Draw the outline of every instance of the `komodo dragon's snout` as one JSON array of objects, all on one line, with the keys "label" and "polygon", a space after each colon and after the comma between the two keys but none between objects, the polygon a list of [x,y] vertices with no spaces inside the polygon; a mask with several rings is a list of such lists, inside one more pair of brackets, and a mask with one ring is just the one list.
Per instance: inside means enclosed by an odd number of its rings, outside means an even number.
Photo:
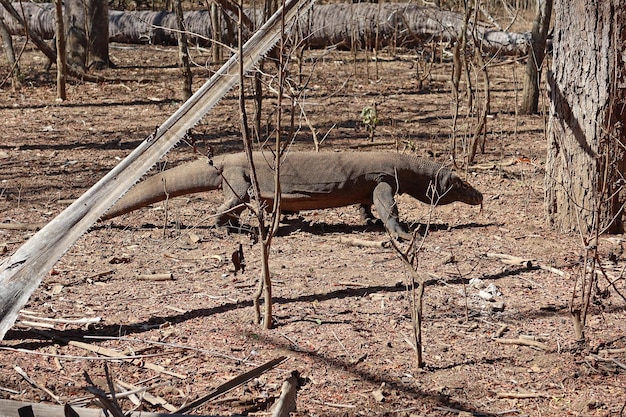
[{"label": "komodo dragon's snout", "polygon": [[454,173],[450,178],[447,190],[441,198],[441,201],[437,204],[445,204],[457,201],[472,205],[482,205],[483,201],[483,196],[481,192],[476,189],[466,181],[462,179]]}]

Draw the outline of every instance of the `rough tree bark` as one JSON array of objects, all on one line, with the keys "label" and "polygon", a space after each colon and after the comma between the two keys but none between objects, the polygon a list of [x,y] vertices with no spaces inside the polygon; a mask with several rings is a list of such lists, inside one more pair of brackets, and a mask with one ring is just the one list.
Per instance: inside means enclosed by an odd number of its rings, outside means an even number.
[{"label": "rough tree bark", "polygon": [[0,36],[10,70],[10,74],[12,82],[12,86],[13,90],[18,90],[21,86],[21,80],[20,69],[18,63],[16,59],[11,36],[5,24],[4,20],[0,16]]},{"label": "rough tree bark", "polygon": [[527,61],[522,98],[522,102],[520,109],[520,114],[536,114],[538,110],[538,101],[540,88],[541,74],[544,59],[547,36],[551,17],[553,0],[537,0],[537,13],[531,32],[531,43],[528,56]]},{"label": "rough tree bark", "polygon": [[61,100],[66,100],[67,97],[66,90],[67,66],[66,55],[65,33],[63,21],[63,6],[61,0],[55,0],[56,20],[56,42],[57,58],[56,62],[57,66],[57,98]]},{"label": "rough tree bark", "polygon": [[193,75],[191,71],[188,47],[182,5],[182,0],[174,0],[174,7],[177,18],[179,58],[179,66],[181,67],[182,83],[183,98],[186,102],[192,95],[192,87]]},{"label": "rough tree bark", "polygon": [[[415,47],[431,40],[451,41],[459,37],[463,19],[463,15],[434,8],[427,8],[408,3],[354,4],[339,3],[316,5],[311,13],[308,27],[301,26],[302,38],[310,48],[323,48],[331,46],[350,48],[351,44],[367,45],[379,49],[385,46],[398,46]],[[131,43],[176,44],[176,20],[175,13],[142,11],[132,12],[110,11],[109,16],[110,41]],[[498,31],[485,24],[476,23],[476,31],[482,52],[504,55],[511,54],[525,54],[530,40],[530,33],[518,33]],[[45,3],[22,3],[31,27],[48,39],[53,36],[53,15],[47,10],[51,7]],[[200,44],[208,44],[212,34],[210,13],[205,10],[184,13],[188,32],[201,36],[189,36],[189,41]],[[233,47],[237,40],[229,36],[226,19],[222,19],[222,38],[229,41]],[[262,7],[254,11],[246,10],[250,21],[262,21]],[[8,18],[5,22],[13,34],[18,34],[21,28]],[[245,30],[244,37],[250,37],[250,30]]]},{"label": "rough tree bark", "polygon": [[67,63],[68,67],[75,71],[84,73],[88,68],[101,69],[108,67],[110,63],[108,45],[109,41],[108,4],[106,0],[65,0],[65,16]]},{"label": "rough tree bark", "polygon": [[591,3],[586,0],[556,0],[554,7],[555,13],[553,63],[548,82],[550,90],[550,116],[548,132],[548,152],[546,168],[546,194],[545,203],[548,222],[561,231],[580,230],[583,234],[593,231],[624,232],[623,208],[626,198],[623,188],[626,169],[626,53],[626,3],[622,0],[599,0]]}]

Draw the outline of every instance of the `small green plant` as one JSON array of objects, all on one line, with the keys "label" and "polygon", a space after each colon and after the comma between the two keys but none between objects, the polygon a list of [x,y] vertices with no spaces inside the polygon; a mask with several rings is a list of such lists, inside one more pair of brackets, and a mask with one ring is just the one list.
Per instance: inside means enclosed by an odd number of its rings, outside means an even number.
[{"label": "small green plant", "polygon": [[377,113],[376,104],[372,106],[367,106],[363,108],[360,115],[362,122],[365,126],[368,133],[369,142],[373,142],[376,128],[379,121],[377,117]]}]

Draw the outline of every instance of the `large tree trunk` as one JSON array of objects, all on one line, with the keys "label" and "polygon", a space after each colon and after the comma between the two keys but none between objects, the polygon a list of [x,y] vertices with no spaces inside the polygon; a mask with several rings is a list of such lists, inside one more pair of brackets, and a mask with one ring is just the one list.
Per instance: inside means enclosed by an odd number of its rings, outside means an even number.
[{"label": "large tree trunk", "polygon": [[[302,37],[310,48],[323,48],[331,46],[347,48],[355,44],[379,48],[387,46],[398,46],[415,47],[431,40],[451,41],[459,37],[463,21],[463,15],[434,8],[426,8],[408,3],[355,4],[339,3],[316,5],[311,13],[309,25],[300,27]],[[131,43],[177,44],[175,13],[142,11],[132,12],[110,11],[109,16],[109,36],[111,41]],[[530,33],[520,33],[497,31],[479,21],[476,28],[477,37],[482,51],[491,54],[525,54],[530,40]],[[188,31],[200,36],[190,36],[189,41],[208,46],[212,33],[211,15],[207,10],[185,12],[184,19]],[[44,3],[22,3],[31,27],[48,39],[53,36],[53,13],[48,12],[49,6]],[[251,21],[262,21],[263,10],[259,7],[256,11],[246,10]],[[231,40],[231,46],[236,45],[237,40],[228,37],[227,19],[222,19],[222,38]],[[7,25],[14,35],[22,29],[7,18]],[[251,33],[246,29],[244,36],[249,37]],[[101,0],[81,0],[86,1],[105,1]]]},{"label": "large tree trunk", "polygon": [[67,65],[76,72],[86,72],[87,68],[103,69],[109,66],[108,41],[109,43],[108,5],[106,0],[65,0],[65,20],[67,47]]},{"label": "large tree trunk", "polygon": [[89,42],[88,68],[98,70],[107,68],[113,65],[109,56],[109,16],[108,0],[88,0],[88,16],[89,16],[87,30]]},{"label": "large tree trunk", "polygon": [[578,230],[584,233],[595,231],[622,232],[624,228],[622,211],[626,196],[623,190],[626,164],[626,69],[626,3],[622,0],[599,0],[592,2],[585,0],[557,0],[555,4],[554,49],[553,71],[549,78],[551,103],[548,136],[548,153],[546,169],[546,210],[549,223],[562,231]]}]

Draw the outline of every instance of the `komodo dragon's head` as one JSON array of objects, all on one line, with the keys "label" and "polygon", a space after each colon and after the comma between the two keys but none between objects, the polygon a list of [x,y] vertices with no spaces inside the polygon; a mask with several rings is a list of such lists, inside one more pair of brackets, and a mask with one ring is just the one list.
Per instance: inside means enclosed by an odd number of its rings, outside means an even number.
[{"label": "komodo dragon's head", "polygon": [[482,193],[469,184],[469,183],[462,179],[455,173],[443,168],[438,176],[438,183],[434,185],[429,194],[436,189],[436,194],[433,200],[439,205],[449,204],[457,201],[472,205],[482,205],[483,199]]}]

